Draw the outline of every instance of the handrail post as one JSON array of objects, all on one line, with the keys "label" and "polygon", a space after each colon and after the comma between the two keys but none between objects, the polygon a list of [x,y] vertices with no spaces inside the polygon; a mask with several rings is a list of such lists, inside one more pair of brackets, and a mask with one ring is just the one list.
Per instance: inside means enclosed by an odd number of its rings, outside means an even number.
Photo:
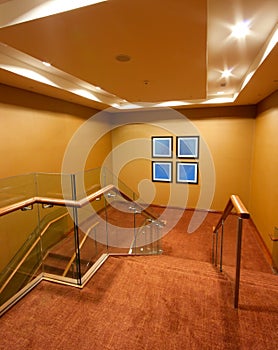
[{"label": "handrail post", "polygon": [[211,259],[212,257],[212,264],[214,264],[214,253],[215,239],[215,234],[213,231],[212,242],[212,254]]},{"label": "handrail post", "polygon": [[223,248],[224,232],[224,220],[222,220],[221,235],[220,250],[220,272],[222,272],[222,268],[223,252]]},{"label": "handrail post", "polygon": [[[75,253],[76,263],[77,281],[78,285],[81,285],[81,273],[80,258],[79,239],[78,217],[78,215],[77,207],[75,206],[74,205],[73,209],[74,233],[75,245],[75,249],[76,255]],[[71,173],[72,198],[75,202],[76,200],[76,188],[75,175]]]},{"label": "handrail post", "polygon": [[216,230],[215,235],[215,252],[214,261],[214,265],[217,266],[218,254],[218,230]]},{"label": "handrail post", "polygon": [[243,220],[240,216],[238,219],[237,236],[236,256],[236,267],[235,286],[234,305],[235,308],[238,308],[239,294],[240,275],[241,255],[242,234],[242,226]]}]

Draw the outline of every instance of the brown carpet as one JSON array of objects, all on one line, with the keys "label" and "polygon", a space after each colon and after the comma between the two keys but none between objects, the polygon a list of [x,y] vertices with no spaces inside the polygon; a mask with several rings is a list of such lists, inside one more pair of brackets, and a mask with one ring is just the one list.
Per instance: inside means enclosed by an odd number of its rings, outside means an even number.
[{"label": "brown carpet", "polygon": [[0,349],[69,350],[75,349],[110,350],[114,349],[133,350],[229,349],[276,349],[278,342],[278,278],[272,274],[250,226],[246,225],[243,249],[243,265],[239,310],[233,309],[233,262],[228,259],[233,241],[230,233],[225,249],[228,253],[223,274],[219,274],[209,262],[211,241],[211,223],[218,219],[217,214],[210,214],[206,221],[198,231],[190,235],[186,233],[186,227],[190,213],[186,212],[178,224],[164,239],[164,254],[160,256],[138,257],[110,257],[83,290],[55,284],[43,282],[5,314],[0,320]]}]

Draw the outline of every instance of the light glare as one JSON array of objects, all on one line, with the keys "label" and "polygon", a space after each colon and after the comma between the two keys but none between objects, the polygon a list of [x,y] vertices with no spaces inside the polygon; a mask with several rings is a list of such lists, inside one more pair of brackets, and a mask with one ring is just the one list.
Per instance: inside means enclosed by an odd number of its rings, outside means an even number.
[{"label": "light glare", "polygon": [[222,78],[227,78],[231,76],[232,76],[232,69],[225,69],[222,73]]},{"label": "light glare", "polygon": [[233,36],[240,39],[245,37],[249,34],[250,30],[249,25],[250,24],[249,21],[243,21],[236,24],[236,25],[232,27],[232,36]]}]

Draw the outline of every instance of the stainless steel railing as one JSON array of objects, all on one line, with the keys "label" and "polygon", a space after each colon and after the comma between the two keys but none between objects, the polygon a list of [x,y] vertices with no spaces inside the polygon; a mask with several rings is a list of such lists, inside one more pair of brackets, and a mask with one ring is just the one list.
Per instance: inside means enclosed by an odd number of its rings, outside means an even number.
[{"label": "stainless steel railing", "polygon": [[221,229],[220,244],[220,254],[219,260],[220,272],[222,272],[223,266],[223,252],[224,230],[224,224],[226,219],[233,209],[238,217],[237,233],[236,254],[236,267],[235,280],[234,303],[234,307],[238,308],[240,282],[241,249],[242,241],[242,231],[243,219],[247,219],[251,216],[237,195],[232,195],[229,200],[224,210],[224,211],[217,224],[213,229],[212,254],[212,262],[216,267],[218,264],[218,235],[219,229]]}]

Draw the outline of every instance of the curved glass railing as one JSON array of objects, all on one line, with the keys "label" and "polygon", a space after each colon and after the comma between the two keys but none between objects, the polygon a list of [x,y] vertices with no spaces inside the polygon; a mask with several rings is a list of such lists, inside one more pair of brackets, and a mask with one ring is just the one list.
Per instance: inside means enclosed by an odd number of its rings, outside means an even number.
[{"label": "curved glass railing", "polygon": [[150,211],[146,205],[142,206],[136,202],[136,195],[124,183],[115,182],[115,177],[109,172],[105,173],[99,169],[94,169],[84,173],[70,174],[48,174],[42,173],[19,176],[0,180],[1,195],[0,200],[0,257],[0,314],[2,313],[42,279],[82,287],[107,258],[111,254],[161,254],[160,241],[160,230],[162,225]]}]

